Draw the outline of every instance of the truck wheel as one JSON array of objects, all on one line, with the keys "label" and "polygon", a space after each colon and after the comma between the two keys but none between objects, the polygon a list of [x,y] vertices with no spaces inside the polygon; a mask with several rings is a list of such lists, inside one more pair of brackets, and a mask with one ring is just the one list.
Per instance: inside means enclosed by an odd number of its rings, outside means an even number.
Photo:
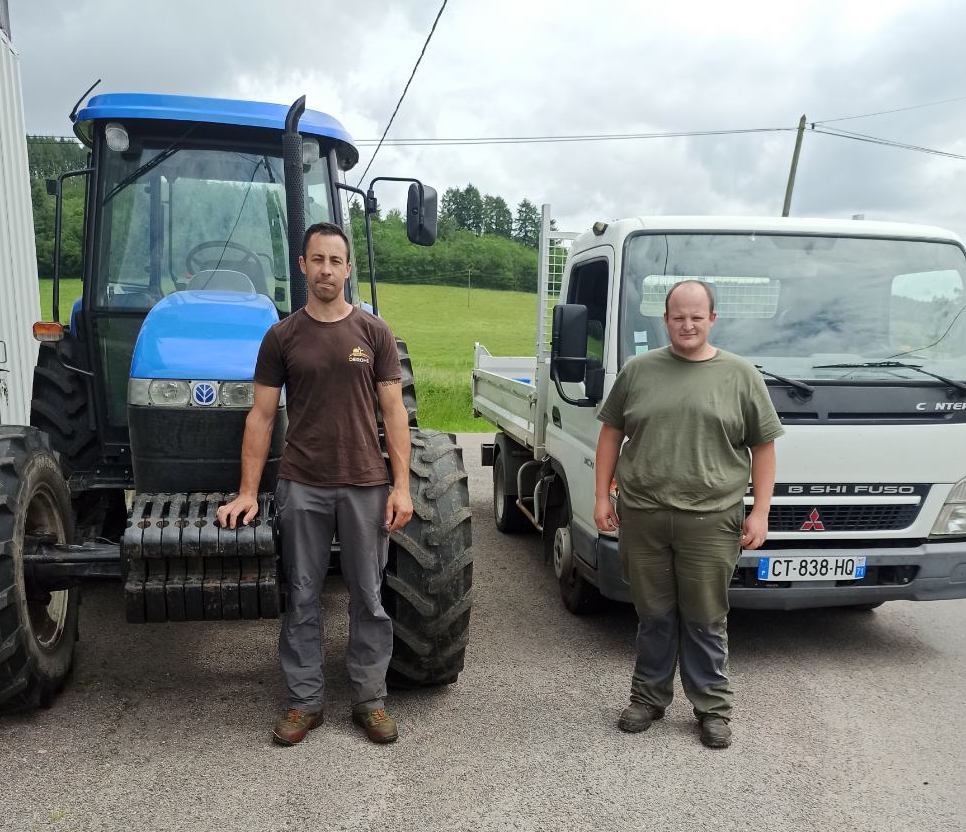
[{"label": "truck wheel", "polygon": [[[42,342],[34,372],[30,422],[49,436],[51,446],[60,456],[61,464],[67,479],[74,470],[86,471],[94,468],[99,452],[99,445],[96,430],[92,425],[90,406],[85,385],[81,376],[65,368],[52,344]],[[76,360],[71,354],[74,342],[64,341],[61,346],[71,363],[76,364]]]},{"label": "truck wheel", "polygon": [[545,554],[551,561],[559,584],[561,599],[566,609],[576,615],[585,615],[599,611],[604,606],[604,600],[597,589],[579,574],[575,561],[575,556],[573,551],[569,504],[565,502],[559,506],[551,506],[546,509],[543,534]]},{"label": "truck wheel", "polygon": [[497,453],[493,466],[493,510],[496,527],[500,532],[508,534],[533,530],[532,524],[520,511],[516,504],[516,497],[507,494],[506,481],[507,476],[503,453]]},{"label": "truck wheel", "polygon": [[406,527],[392,534],[383,589],[383,605],[393,621],[394,647],[387,680],[396,687],[413,687],[454,683],[463,667],[469,627],[473,565],[467,478],[460,449],[451,435],[431,430],[414,430],[412,434],[412,447],[410,484],[414,507],[413,517]]},{"label": "truck wheel", "polygon": [[395,338],[401,367],[401,373],[402,395],[409,419],[410,428],[417,428],[417,405],[413,367],[406,342],[399,338]]},{"label": "truck wheel", "polygon": [[27,427],[0,427],[0,711],[18,710],[38,706],[49,706],[55,693],[63,686],[71,667],[78,626],[79,589],[48,592],[32,585],[25,575],[23,552],[39,539],[68,544],[71,535],[69,493],[59,465],[43,432]]}]

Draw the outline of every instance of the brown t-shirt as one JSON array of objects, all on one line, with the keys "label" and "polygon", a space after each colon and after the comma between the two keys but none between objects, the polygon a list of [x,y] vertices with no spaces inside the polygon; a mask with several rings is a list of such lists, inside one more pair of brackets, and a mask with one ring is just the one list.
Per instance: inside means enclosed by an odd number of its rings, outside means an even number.
[{"label": "brown t-shirt", "polygon": [[395,338],[386,322],[355,307],[347,317],[335,322],[318,322],[303,308],[271,327],[262,340],[254,375],[256,383],[273,387],[285,387],[288,416],[286,443],[278,476],[313,486],[360,485],[379,485],[389,482],[379,442],[376,416],[378,383],[402,378]]}]

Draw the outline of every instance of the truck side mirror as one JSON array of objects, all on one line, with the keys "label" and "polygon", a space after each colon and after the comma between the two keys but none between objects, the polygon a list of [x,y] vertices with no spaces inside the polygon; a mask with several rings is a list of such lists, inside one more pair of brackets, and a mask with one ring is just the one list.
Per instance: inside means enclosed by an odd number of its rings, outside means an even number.
[{"label": "truck side mirror", "polygon": [[577,304],[558,304],[553,308],[551,352],[551,368],[556,371],[555,376],[563,382],[580,382],[584,380],[587,361],[588,313],[586,306]]},{"label": "truck side mirror", "polygon": [[437,236],[437,194],[434,188],[415,182],[409,186],[406,219],[407,236],[410,242],[418,245],[427,246],[433,245]]}]

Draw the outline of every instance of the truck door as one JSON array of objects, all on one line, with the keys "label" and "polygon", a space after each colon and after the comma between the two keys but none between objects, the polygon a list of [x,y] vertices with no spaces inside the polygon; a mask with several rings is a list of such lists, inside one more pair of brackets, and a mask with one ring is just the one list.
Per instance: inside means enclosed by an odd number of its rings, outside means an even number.
[{"label": "truck door", "polygon": [[[602,402],[593,407],[579,407],[568,404],[561,399],[553,385],[549,385],[546,451],[564,467],[570,498],[575,552],[590,565],[596,567],[596,547],[597,531],[593,520],[594,500],[594,460],[600,425],[596,417]],[[616,318],[611,319],[609,299],[613,296],[614,250],[609,246],[603,246],[580,253],[571,263],[569,275],[565,276],[566,302],[586,306],[588,311],[588,357],[597,359],[612,378],[616,359],[612,345]],[[567,395],[577,400],[585,395],[583,382],[563,384]]]}]

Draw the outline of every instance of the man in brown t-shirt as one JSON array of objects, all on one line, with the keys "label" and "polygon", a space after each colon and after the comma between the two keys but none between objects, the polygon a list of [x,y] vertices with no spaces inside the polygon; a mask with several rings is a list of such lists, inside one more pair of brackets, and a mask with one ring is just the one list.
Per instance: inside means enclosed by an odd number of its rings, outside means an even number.
[{"label": "man in brown t-shirt", "polygon": [[[257,491],[284,385],[289,421],[276,494],[288,601],[279,639],[280,662],[289,690],[288,709],[275,721],[274,739],[282,745],[294,745],[321,722],[324,679],[320,597],[336,526],[341,546],[341,571],[350,591],[350,629],[346,661],[353,699],[352,718],[374,742],[391,742],[398,737],[397,725],[384,709],[385,678],[392,652],[392,623],[381,602],[381,586],[388,553],[389,534],[408,523],[413,510],[409,487],[410,443],[407,412],[402,399],[401,372],[395,341],[387,323],[347,303],[343,289],[350,273],[348,238],[339,226],[321,222],[307,228],[300,264],[308,286],[307,304],[272,327],[263,338],[256,365],[254,404],[247,418],[242,451],[242,480],[237,498],[219,510],[219,522],[233,528],[239,519],[247,525],[257,514]],[[380,446],[376,417],[377,405],[382,413],[392,473],[391,489]]]}]

